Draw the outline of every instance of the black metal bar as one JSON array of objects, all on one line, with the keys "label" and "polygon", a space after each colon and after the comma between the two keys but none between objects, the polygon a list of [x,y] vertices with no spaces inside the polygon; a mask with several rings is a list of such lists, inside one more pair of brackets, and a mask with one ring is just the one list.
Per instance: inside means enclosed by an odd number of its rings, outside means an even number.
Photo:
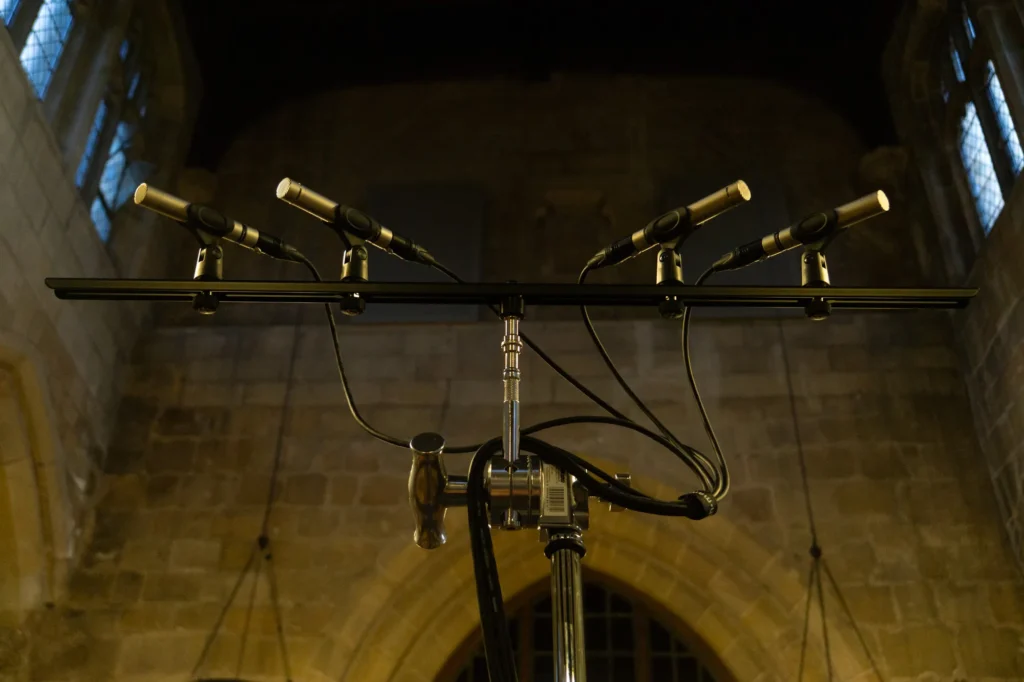
[{"label": "black metal bar", "polygon": [[354,293],[371,303],[438,304],[499,304],[510,297],[521,297],[527,305],[564,306],[656,306],[670,294],[688,305],[698,307],[764,307],[787,308],[803,307],[813,299],[823,299],[836,308],[884,310],[889,309],[949,309],[965,307],[977,293],[977,289],[825,288],[661,285],[489,284],[420,283],[333,283],[241,281],[203,282],[171,280],[71,279],[48,278],[45,283],[62,300],[142,300],[191,302],[197,294],[211,293],[222,302],[273,302],[312,303],[335,302]]}]

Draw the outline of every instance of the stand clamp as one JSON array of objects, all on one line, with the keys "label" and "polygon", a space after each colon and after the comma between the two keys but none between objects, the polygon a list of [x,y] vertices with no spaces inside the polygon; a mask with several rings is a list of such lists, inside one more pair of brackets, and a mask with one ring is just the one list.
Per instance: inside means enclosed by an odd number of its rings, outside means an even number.
[{"label": "stand clamp", "polygon": [[[491,526],[510,530],[540,528],[542,541],[550,541],[553,535],[567,528],[582,531],[589,529],[589,493],[575,478],[531,456],[520,457],[518,467],[510,471],[501,457],[495,457],[488,467],[484,480],[488,492]],[[408,486],[408,495],[415,522],[413,541],[423,549],[435,549],[446,543],[445,518],[448,507],[467,505],[467,476],[451,475],[447,473],[443,457],[444,439],[437,433],[423,433],[412,438],[409,445],[412,455]],[[514,528],[509,528],[503,523],[513,513],[519,524]],[[616,474],[616,479],[628,485],[630,480],[629,474]],[[621,507],[609,505],[612,511],[624,511]]]}]

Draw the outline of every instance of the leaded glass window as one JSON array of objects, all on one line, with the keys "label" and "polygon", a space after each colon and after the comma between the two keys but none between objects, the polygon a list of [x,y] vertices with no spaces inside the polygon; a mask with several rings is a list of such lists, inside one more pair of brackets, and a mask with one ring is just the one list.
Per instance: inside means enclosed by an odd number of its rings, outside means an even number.
[{"label": "leaded glass window", "polygon": [[986,89],[989,99],[1013,173],[1016,177],[1024,165],[1024,153],[1002,88],[992,61],[988,60],[986,64],[985,76],[986,80]]},{"label": "leaded glass window", "polygon": [[95,157],[96,153],[106,120],[107,110],[106,102],[102,100],[99,104],[80,164],[76,173],[76,186],[81,189],[85,182],[89,170]]},{"label": "leaded glass window", "polygon": [[946,132],[955,143],[956,157],[963,182],[959,184],[965,204],[971,203],[980,231],[975,232],[975,245],[992,230],[1024,165],[1024,154],[1012,113],[1000,80],[993,46],[979,30],[968,5],[960,0],[950,2],[946,31],[939,46],[944,53],[938,56],[937,100]]},{"label": "leaded glass window", "polygon": [[960,126],[960,153],[970,189],[977,211],[979,219],[985,232],[989,232],[1004,206],[1004,201],[989,148],[979,121],[976,108],[973,102],[967,102]]},{"label": "leaded glass window", "polygon": [[20,56],[21,63],[35,92],[40,99],[44,98],[62,54],[73,23],[73,16],[69,3],[65,0],[44,0],[37,15]]},{"label": "leaded glass window", "polygon": [[[667,626],[649,612],[642,604],[600,584],[589,581],[585,584],[584,596],[587,682],[715,682],[715,678],[689,647]],[[511,614],[509,625],[519,667],[520,682],[553,682],[553,638],[550,594],[545,590],[524,607]],[[486,662],[481,645],[454,677],[455,682],[488,682]]]},{"label": "leaded glass window", "polygon": [[6,25],[10,23],[13,17],[19,3],[19,0],[0,0],[0,21]]}]

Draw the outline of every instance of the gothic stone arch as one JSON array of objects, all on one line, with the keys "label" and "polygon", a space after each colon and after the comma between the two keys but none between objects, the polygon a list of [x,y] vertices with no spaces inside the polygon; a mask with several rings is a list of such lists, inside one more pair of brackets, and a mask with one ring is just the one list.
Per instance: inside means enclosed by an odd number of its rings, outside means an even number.
[{"label": "gothic stone arch", "polygon": [[[697,523],[593,509],[585,564],[608,579],[628,585],[651,603],[660,605],[663,613],[722,663],[726,673],[737,682],[789,681],[795,674],[799,658],[806,594],[803,582],[806,565],[789,566],[781,555],[766,552],[755,539],[719,516]],[[410,544],[380,567],[378,579],[345,620],[339,637],[322,651],[317,663],[317,679],[404,682],[433,682],[451,654],[478,625],[472,566],[467,546],[464,513],[449,512],[449,546],[428,553]],[[495,533],[495,549],[506,601],[545,578],[549,567],[534,533]],[[871,673],[867,660],[844,625],[831,620],[829,631],[837,680],[866,680]],[[822,662],[810,652],[821,651],[820,629],[811,621],[808,671],[812,678],[823,676]],[[673,492],[648,480],[638,484],[662,498],[671,498]]]},{"label": "gothic stone arch", "polygon": [[56,454],[57,440],[52,432],[47,405],[39,378],[27,353],[20,352],[0,339],[0,558],[0,628],[18,628],[32,609],[55,599],[66,578],[65,551],[69,543],[63,478]]}]

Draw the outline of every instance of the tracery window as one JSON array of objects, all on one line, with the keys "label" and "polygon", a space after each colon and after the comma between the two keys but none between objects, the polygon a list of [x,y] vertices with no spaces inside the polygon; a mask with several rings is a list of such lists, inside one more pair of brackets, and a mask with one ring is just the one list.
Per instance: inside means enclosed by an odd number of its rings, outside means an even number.
[{"label": "tracery window", "polygon": [[968,4],[961,2],[953,2],[948,16],[947,31],[938,58],[940,69],[939,90],[947,128],[953,128],[957,148],[959,166],[984,235],[992,229],[1024,164],[1024,151],[992,57],[992,48],[978,31]]},{"label": "tracery window", "polygon": [[[715,678],[698,657],[669,626],[663,623],[639,602],[608,588],[597,582],[586,580],[584,595],[587,678],[589,682],[715,682]],[[519,679],[523,682],[553,682],[553,650],[550,594],[545,590],[509,616],[511,634],[518,661]],[[486,663],[481,645],[477,645],[453,678],[454,682],[488,682]]]}]

